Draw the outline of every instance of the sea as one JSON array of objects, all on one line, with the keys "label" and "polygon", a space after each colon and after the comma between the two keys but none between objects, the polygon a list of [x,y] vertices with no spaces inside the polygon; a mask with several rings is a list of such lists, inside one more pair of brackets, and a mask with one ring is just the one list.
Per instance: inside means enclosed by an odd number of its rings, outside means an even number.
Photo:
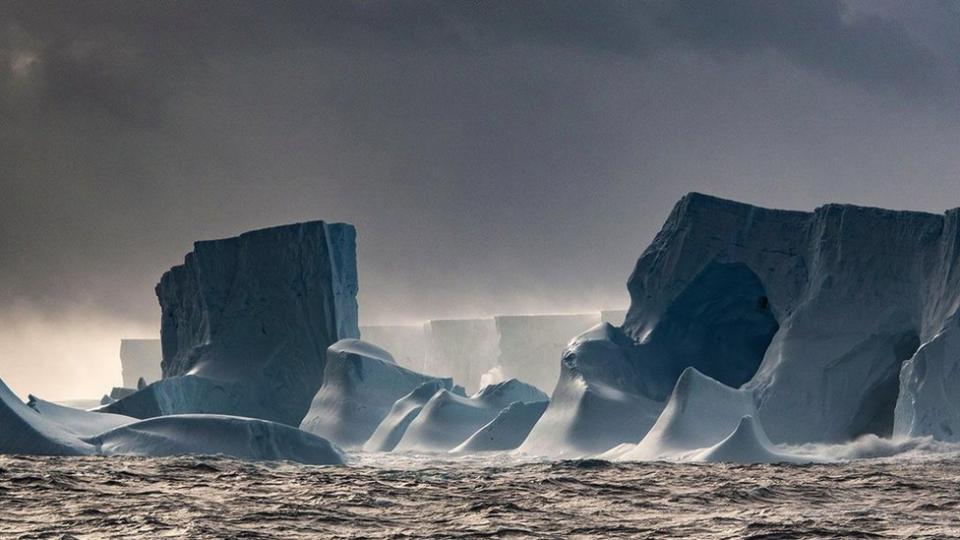
[{"label": "sea", "polygon": [[960,454],[916,458],[870,459],[817,465],[745,465],[653,463],[615,463],[599,460],[524,462],[498,455],[456,459],[372,454],[353,456],[347,466],[318,467],[284,463],[244,462],[217,456],[164,458],[0,456],[0,538],[44,539],[165,538],[215,539],[418,538],[562,538],[743,539],[960,538]]}]

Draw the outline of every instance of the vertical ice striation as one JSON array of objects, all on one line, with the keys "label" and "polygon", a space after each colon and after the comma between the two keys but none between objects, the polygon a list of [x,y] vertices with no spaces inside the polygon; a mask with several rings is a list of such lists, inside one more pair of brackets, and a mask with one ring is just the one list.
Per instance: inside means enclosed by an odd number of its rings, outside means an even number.
[{"label": "vertical ice striation", "polygon": [[864,433],[891,434],[901,364],[942,329],[945,320],[957,310],[960,294],[957,267],[958,250],[957,211],[939,215],[830,204],[809,212],[771,210],[692,193],[679,202],[650,247],[641,256],[627,284],[632,301],[623,329],[634,339],[643,342],[650,337],[686,286],[710,264],[743,264],[759,278],[779,328],[765,354],[759,370],[745,388],[753,392],[762,425],[773,440],[781,442],[843,441]]},{"label": "vertical ice striation", "polygon": [[322,381],[327,347],[343,338],[358,338],[357,313],[356,231],[352,225],[317,221],[252,231],[233,238],[197,242],[182,264],[164,274],[156,290],[162,310],[161,332],[164,379],[133,396],[109,406],[113,411],[141,417],[148,415],[197,412],[235,414],[299,425]]}]

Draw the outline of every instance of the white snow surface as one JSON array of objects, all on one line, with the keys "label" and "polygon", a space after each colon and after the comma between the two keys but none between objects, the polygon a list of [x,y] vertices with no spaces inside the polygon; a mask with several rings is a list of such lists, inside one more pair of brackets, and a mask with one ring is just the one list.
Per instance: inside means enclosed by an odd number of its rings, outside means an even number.
[{"label": "white snow surface", "polygon": [[468,453],[513,450],[522,443],[548,406],[549,401],[523,402],[518,401],[511,404],[499,412],[495,418],[475,432],[462,443],[450,451],[454,453]]},{"label": "white snow surface", "polygon": [[[378,347],[355,339],[347,339],[336,343],[328,348],[323,385],[314,398],[309,411],[300,425],[301,429],[326,438],[345,448],[357,448],[364,444],[391,410],[395,402],[423,384],[438,379],[397,366],[389,354]],[[452,387],[452,381],[445,379],[445,387]]]},{"label": "white snow surface", "polygon": [[960,343],[960,317],[954,315],[945,325],[941,332],[922,346],[911,359],[904,363],[900,373],[899,397],[895,408],[894,437],[914,437],[931,436],[940,441],[960,441]]},{"label": "white snow surface", "polygon": [[92,436],[111,429],[139,421],[137,418],[116,414],[93,412],[57,404],[29,395],[27,405],[40,414],[43,419],[58,425],[64,430],[72,433],[80,437]]},{"label": "white snow surface", "polygon": [[617,328],[607,323],[602,323],[574,339],[563,354],[560,376],[547,409],[518,450],[529,455],[563,458],[575,458],[597,454],[623,443],[635,443],[643,437],[656,420],[665,404],[646,396],[647,374],[632,353],[633,343]]},{"label": "white snow surface", "polygon": [[[960,209],[941,215],[830,204],[809,212],[773,210],[691,193],[677,204],[660,233],[639,260],[627,284],[632,300],[623,328],[629,336],[642,343],[655,331],[672,302],[709,264],[745,264],[763,284],[779,327],[754,377],[744,386],[755,393],[759,421],[773,441],[791,443],[848,441],[865,433],[890,434],[893,428],[901,364],[912,357],[919,346],[934,339],[960,305]],[[934,421],[913,422],[913,432],[939,431]],[[927,352],[927,364],[947,362],[942,373],[948,373],[950,357],[934,358]],[[936,390],[935,384],[916,385],[921,392]],[[934,395],[929,400],[917,399],[916,403],[937,403]]]},{"label": "white snow surface", "polygon": [[191,454],[223,455],[248,460],[287,460],[305,464],[322,465],[342,464],[345,460],[343,453],[329,441],[298,429],[268,421],[222,415],[174,415],[153,418],[113,429],[85,440],[97,449],[97,453],[105,455],[133,455],[157,457]]},{"label": "white snow surface", "polygon": [[440,390],[453,391],[450,379],[436,379],[424,383],[405,396],[396,401],[376,429],[363,446],[363,450],[369,452],[383,452],[392,451],[400,441],[409,425],[421,411],[423,406]]},{"label": "white snow surface", "polygon": [[154,457],[189,454],[221,454],[242,459],[259,460],[288,460],[311,464],[340,464],[345,461],[342,452],[325,440],[295,428],[263,420],[217,415],[174,415],[143,420],[70,408],[32,397],[29,405],[23,403],[0,379],[0,454],[80,455],[107,455],[128,454]]},{"label": "white snow surface", "polygon": [[549,398],[534,386],[512,379],[506,381],[485,387],[469,398],[458,395],[446,390],[441,390],[435,393],[409,425],[400,441],[394,448],[398,451],[431,452],[446,452],[461,444],[478,430],[496,418],[500,411],[514,402],[541,402]]},{"label": "white snow surface", "polygon": [[669,401],[653,426],[635,448],[618,456],[623,461],[636,461],[668,460],[695,450],[709,447],[720,442],[737,429],[743,417],[756,415],[753,399],[749,392],[728,387],[700,373],[693,368],[686,368],[677,383]]}]

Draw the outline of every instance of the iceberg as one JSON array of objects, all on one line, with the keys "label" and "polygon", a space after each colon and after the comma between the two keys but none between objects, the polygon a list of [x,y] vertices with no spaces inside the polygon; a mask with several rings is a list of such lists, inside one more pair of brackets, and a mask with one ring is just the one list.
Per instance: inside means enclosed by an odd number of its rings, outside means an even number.
[{"label": "iceberg", "polygon": [[650,430],[634,448],[626,452],[621,452],[617,459],[625,461],[644,461],[676,459],[695,450],[706,448],[719,443],[736,430],[742,418],[757,415],[750,392],[732,388],[702,374],[690,366],[681,374],[666,406]]},{"label": "iceberg", "polygon": [[541,389],[549,391],[555,386],[560,372],[559,359],[565,347],[572,339],[600,322],[599,312],[588,314],[562,314],[498,316],[494,318],[497,334],[497,369],[500,380],[514,378],[528,382]]},{"label": "iceberg", "polygon": [[437,391],[423,407],[419,413],[410,423],[395,449],[399,451],[446,452],[461,444],[478,430],[496,418],[504,408],[515,402],[542,402],[548,399],[544,393],[533,386],[513,379],[485,387],[469,398],[461,396],[444,389]]},{"label": "iceberg", "polygon": [[417,371],[423,371],[426,352],[426,345],[423,325],[373,325],[373,326],[360,326],[360,338],[367,342],[371,343],[391,352],[397,363],[405,368]]},{"label": "iceberg", "polygon": [[495,418],[475,432],[465,441],[450,451],[454,453],[468,453],[513,450],[523,443],[530,431],[545,411],[548,405],[549,401],[522,402],[518,400],[500,411]]},{"label": "iceberg", "polygon": [[899,375],[899,395],[895,408],[893,433],[895,437],[920,437],[931,436],[938,440],[954,442],[960,441],[960,402],[957,398],[960,393],[960,317],[954,316],[947,321],[943,329],[932,339],[920,347],[913,357],[904,363]]},{"label": "iceberg", "polygon": [[440,390],[445,390],[457,393],[454,389],[450,379],[436,379],[424,383],[405,396],[396,401],[376,429],[363,446],[363,450],[369,452],[385,452],[392,451],[400,441],[409,425],[421,411],[423,406]]},{"label": "iceberg", "polygon": [[92,436],[121,426],[137,422],[137,418],[114,414],[92,412],[61,405],[41,399],[31,394],[28,398],[27,406],[39,413],[43,420],[55,424],[61,429],[80,437]]},{"label": "iceberg", "polygon": [[634,443],[643,437],[656,420],[684,369],[693,367],[730,386],[738,386],[748,381],[756,370],[778,326],[770,311],[763,285],[744,264],[715,262],[707,265],[685,285],[665,309],[657,325],[640,342],[609,323],[602,323],[575,339],[564,353],[560,377],[546,412],[520,450],[533,454],[576,457],[602,452],[622,443]]},{"label": "iceberg", "polygon": [[[693,193],[681,199],[649,248],[642,254],[627,284],[632,302],[622,329],[640,345],[651,342],[689,287],[713,267],[741,266],[738,276],[725,276],[718,282],[753,292],[758,283],[765,293],[763,300],[778,327],[754,375],[743,386],[756,398],[757,419],[775,443],[844,442],[868,433],[888,437],[893,431],[901,368],[922,345],[933,340],[960,305],[960,209],[939,215],[830,204],[809,212],[767,209]],[[728,364],[712,358],[714,365],[694,365],[703,373],[729,385],[737,386],[715,369]],[[735,373],[746,374],[751,361],[741,364]],[[747,340],[759,346],[762,327],[756,325],[757,340]]]},{"label": "iceberg", "polygon": [[720,442],[693,455],[691,461],[714,463],[738,463],[751,464],[774,463],[808,463],[816,460],[800,456],[777,452],[753,416],[744,416],[740,421],[734,431]]},{"label": "iceberg", "polygon": [[66,429],[60,424],[45,418],[42,414],[19,399],[1,379],[0,381],[0,450],[0,454],[56,455],[66,456],[89,455],[95,453],[95,449],[80,439],[74,431]]},{"label": "iceberg", "polygon": [[623,443],[634,443],[641,439],[656,420],[665,404],[650,397],[647,373],[636,357],[634,342],[619,329],[607,323],[602,323],[574,339],[563,354],[560,375],[546,410],[518,450],[523,453],[539,456],[574,458],[597,454]]},{"label": "iceberg", "polygon": [[[324,437],[345,448],[360,447],[367,441],[390,411],[396,401],[420,386],[438,379],[399,367],[389,353],[371,344],[355,339],[344,339],[330,346],[328,350],[323,385],[316,394],[309,409],[300,426],[303,430]],[[454,385],[450,379],[443,379],[441,384],[448,389]]]},{"label": "iceberg", "polygon": [[310,464],[340,464],[345,461],[342,452],[326,440],[284,425],[262,420],[214,415],[178,415],[142,420],[134,418],[75,409],[30,396],[29,403],[23,403],[0,379],[0,454],[21,454],[71,456],[94,455],[135,455],[155,457],[188,454],[220,454],[249,460],[287,460]]},{"label": "iceberg", "polygon": [[156,289],[162,311],[161,328],[163,379],[133,395],[106,406],[105,410],[144,418],[160,414],[215,413],[267,419],[298,426],[323,380],[326,348],[340,339],[358,337],[356,293],[358,289],[355,250],[355,229],[350,225],[316,221],[248,232],[234,238],[197,242],[182,264],[165,273]]},{"label": "iceberg", "polygon": [[223,455],[246,460],[292,461],[311,465],[334,465],[344,463],[344,454],[328,441],[299,429],[269,421],[220,415],[175,415],[148,419],[114,429],[85,439],[101,455],[130,455],[158,457],[193,454],[204,455]]}]

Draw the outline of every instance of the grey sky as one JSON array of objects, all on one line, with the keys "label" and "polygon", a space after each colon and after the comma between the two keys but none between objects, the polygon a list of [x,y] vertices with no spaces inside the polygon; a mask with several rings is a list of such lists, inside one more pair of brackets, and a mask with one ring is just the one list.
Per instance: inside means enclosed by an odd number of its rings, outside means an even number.
[{"label": "grey sky", "polygon": [[[359,228],[362,319],[372,322],[529,311],[565,311],[626,305],[625,277],[677,198],[691,189],[778,207],[809,208],[830,201],[936,211],[960,205],[960,74],[960,5],[954,2],[392,2],[30,2],[0,4],[0,375],[17,389],[61,396],[88,395],[119,379],[118,340],[124,333],[155,334],[159,314],[152,288],[164,270],[178,262],[196,239],[230,236],[251,228],[311,219],[352,222]],[[71,382],[52,382],[43,376],[54,369]]]}]

